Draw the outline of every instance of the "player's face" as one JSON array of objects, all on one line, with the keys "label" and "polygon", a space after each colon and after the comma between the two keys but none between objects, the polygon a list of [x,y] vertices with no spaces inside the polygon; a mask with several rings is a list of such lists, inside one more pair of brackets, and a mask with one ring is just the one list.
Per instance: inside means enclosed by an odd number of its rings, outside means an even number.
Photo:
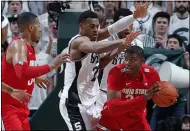
[{"label": "player's face", "polygon": [[34,42],[38,42],[40,39],[40,34],[41,32],[39,19],[36,19],[33,24],[31,24],[29,28],[31,33],[32,41]]},{"label": "player's face", "polygon": [[99,21],[98,18],[92,18],[88,19],[85,21],[80,25],[82,30],[83,34],[84,35],[90,38],[91,41],[96,41],[96,40],[98,36]]},{"label": "player's face", "polygon": [[136,54],[127,54],[125,58],[125,62],[124,63],[126,67],[127,71],[126,71],[128,75],[132,76],[136,76],[136,74],[138,74],[140,70],[141,66],[143,62],[143,59],[142,58],[138,58],[140,57]]}]

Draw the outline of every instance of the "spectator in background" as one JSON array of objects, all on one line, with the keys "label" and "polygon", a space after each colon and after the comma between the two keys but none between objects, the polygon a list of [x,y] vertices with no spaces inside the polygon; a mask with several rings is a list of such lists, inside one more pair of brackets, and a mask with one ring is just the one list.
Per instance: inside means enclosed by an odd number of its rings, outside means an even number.
[{"label": "spectator in background", "polygon": [[41,19],[42,17],[41,22],[42,22],[41,27],[42,31],[41,35],[42,35],[39,45],[40,50],[41,50],[46,53],[51,55],[54,58],[57,54],[57,32],[56,21],[54,21],[47,13],[40,16]]},{"label": "spectator in background", "polygon": [[104,16],[104,11],[103,7],[102,7],[98,4],[96,4],[92,7],[94,7],[94,11],[98,16],[99,21],[100,25],[100,28],[103,28]]},{"label": "spectator in background", "polygon": [[166,12],[158,12],[158,14],[157,12],[153,18],[152,24],[153,28],[153,32],[155,40],[155,42],[153,46],[156,48],[166,48],[168,34],[168,30],[170,21],[170,15]]},{"label": "spectator in background", "polygon": [[189,43],[189,2],[187,1],[175,1],[175,7],[176,13],[174,13],[171,17],[169,32],[169,34],[180,34],[178,35],[182,36],[183,46],[186,47]]},{"label": "spectator in background", "polygon": [[182,117],[182,131],[189,131],[190,129],[190,116],[188,115],[186,115]]},{"label": "spectator in background", "polygon": [[103,28],[107,27],[112,24],[114,23],[113,17],[111,16],[107,16],[104,18],[103,27]]},{"label": "spectator in background", "polygon": [[21,12],[23,7],[21,6],[23,6],[22,3],[23,5],[22,1],[14,0],[15,1],[11,0],[13,1],[8,1],[8,14],[6,15],[10,16],[15,15],[19,15]]},{"label": "spectator in background", "polygon": [[169,50],[181,50],[182,49],[182,45],[181,38],[180,36],[176,34],[171,34],[173,35],[169,35],[168,38],[167,44],[166,48]]},{"label": "spectator in background", "polygon": [[[186,108],[187,96],[188,91],[186,90],[189,88],[180,88],[182,89],[178,89],[178,92],[179,96],[176,103],[168,107],[163,107],[155,106],[154,110],[152,114],[151,123],[150,121],[151,129],[151,130],[155,130],[159,127],[158,126],[159,121],[167,121],[168,119],[172,119],[172,118],[176,119],[180,119],[183,115],[185,115]],[[182,45],[181,39],[179,35],[175,34],[168,36],[168,39],[166,49],[171,50],[181,50],[183,48]]]},{"label": "spectator in background", "polygon": [[31,12],[37,15],[40,15],[44,13],[44,1],[28,1],[28,7],[30,11]]},{"label": "spectator in background", "polygon": [[9,40],[7,40],[9,44],[11,42],[13,38],[18,36],[19,34],[18,26],[17,21],[17,15],[14,15],[8,18],[10,25],[10,29],[12,36],[7,39]]},{"label": "spectator in background", "polygon": [[[158,12],[162,11],[162,9],[157,6],[156,7],[152,1],[148,8],[147,14],[144,18],[140,18],[136,19],[134,23],[133,22],[133,27],[134,31],[139,30],[141,30],[141,36],[140,34],[137,38],[141,40],[143,43],[145,48],[146,47],[153,47],[154,40],[153,38],[152,21],[154,15]],[[134,4],[134,7],[131,7],[130,11],[131,10],[134,11],[134,9],[133,9],[135,6],[135,8],[139,5],[143,3],[145,3],[145,1],[135,1]]]},{"label": "spectator in background", "polygon": [[111,17],[113,18],[116,8],[117,1],[103,1],[104,7],[105,17],[108,17],[106,18]]}]

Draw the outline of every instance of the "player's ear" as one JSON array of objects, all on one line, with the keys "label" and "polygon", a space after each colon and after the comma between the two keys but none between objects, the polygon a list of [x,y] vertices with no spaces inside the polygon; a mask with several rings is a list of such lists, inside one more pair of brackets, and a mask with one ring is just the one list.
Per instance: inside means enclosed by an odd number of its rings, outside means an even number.
[{"label": "player's ear", "polygon": [[33,29],[33,25],[31,24],[29,24],[29,30],[32,31]]},{"label": "player's ear", "polygon": [[145,59],[143,58],[141,58],[141,63],[145,63]]}]

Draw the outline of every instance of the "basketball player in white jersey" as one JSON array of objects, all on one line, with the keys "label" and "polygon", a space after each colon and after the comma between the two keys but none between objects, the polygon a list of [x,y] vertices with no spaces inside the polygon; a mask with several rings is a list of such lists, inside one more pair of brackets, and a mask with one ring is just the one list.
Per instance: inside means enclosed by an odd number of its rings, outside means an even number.
[{"label": "basketball player in white jersey", "polygon": [[[117,48],[122,49],[126,49],[133,40],[137,37],[140,32],[136,32],[132,33],[126,38],[113,41],[104,41],[100,41],[123,30],[133,23],[136,18],[145,16],[147,8],[150,3],[147,3],[139,6],[133,15],[128,16],[121,19],[112,25],[108,26],[108,28],[103,29],[99,29],[99,25],[98,16],[94,12],[90,11],[86,11],[82,13],[79,17],[79,34],[73,37],[70,41],[68,47],[68,52],[72,58],[72,62],[66,65],[64,75],[65,73],[64,82],[64,86],[61,94],[60,105],[59,103],[60,112],[67,125],[69,130],[77,130],[77,131],[81,130],[85,131],[86,130],[91,130],[95,128],[97,124],[99,115],[100,112],[96,110],[95,104],[99,96],[99,84],[96,78],[97,78],[100,69],[105,67],[105,63],[106,63],[115,57],[110,56],[104,61],[99,60],[99,54],[103,53],[108,52]],[[99,41],[101,42],[95,42]]]},{"label": "basketball player in white jersey", "polygon": [[[100,86],[100,96],[99,96],[97,104],[100,109],[102,109],[104,104],[107,100],[107,79],[109,71],[116,65],[118,64],[122,64],[124,62],[125,56],[124,58],[125,53],[123,52],[119,53],[114,59],[110,61],[108,65],[103,69],[101,81]],[[131,33],[133,29],[133,25],[131,24],[128,28],[122,31],[115,35],[114,35],[107,39],[110,40],[116,40],[125,38],[125,37]],[[114,15],[114,22],[116,22],[120,19],[126,16],[132,15],[132,13],[129,9],[125,9],[121,8],[117,10]],[[143,44],[140,40],[136,39],[134,40],[133,40],[131,45],[137,45],[143,48]],[[109,54],[114,54],[112,53],[117,52],[117,49],[113,50],[115,51],[109,52]],[[107,54],[108,53],[104,53],[103,56]]]}]

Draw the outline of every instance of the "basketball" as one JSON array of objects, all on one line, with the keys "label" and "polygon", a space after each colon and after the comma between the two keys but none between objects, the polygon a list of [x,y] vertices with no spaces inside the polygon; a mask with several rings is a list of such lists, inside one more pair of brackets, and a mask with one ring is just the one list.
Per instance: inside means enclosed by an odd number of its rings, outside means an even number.
[{"label": "basketball", "polygon": [[176,88],[169,82],[165,81],[163,81],[159,83],[159,87],[162,89],[160,90],[158,95],[155,95],[152,97],[153,101],[157,106],[162,107],[167,107],[173,105],[176,101],[177,96],[178,98],[178,92]]}]

